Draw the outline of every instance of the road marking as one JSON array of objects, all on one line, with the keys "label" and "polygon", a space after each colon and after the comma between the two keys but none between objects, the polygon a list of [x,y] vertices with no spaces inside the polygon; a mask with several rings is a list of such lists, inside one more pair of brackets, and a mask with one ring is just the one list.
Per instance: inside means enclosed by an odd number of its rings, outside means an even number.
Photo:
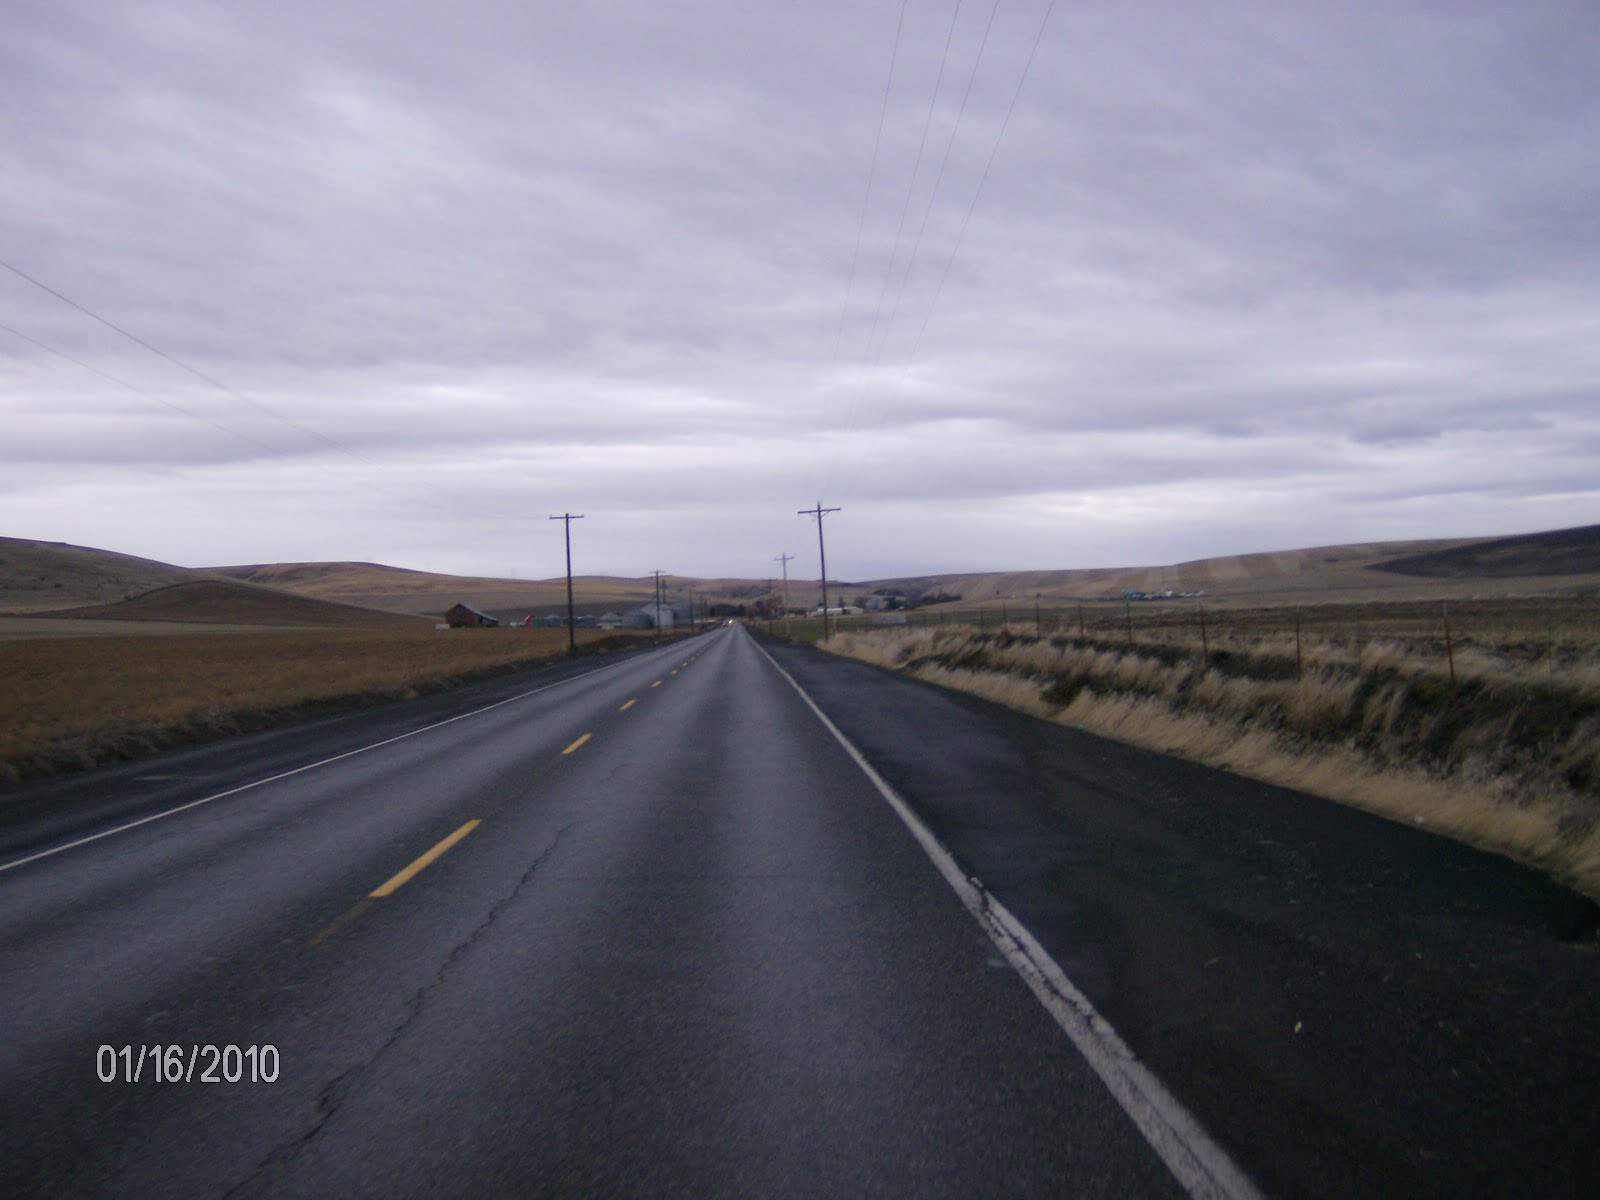
[{"label": "road marking", "polygon": [[152,823],[197,807],[390,745],[560,687],[628,666],[633,660],[624,660],[590,670],[421,727],[417,729],[203,797],[0,865],[0,873]]},{"label": "road marking", "polygon": [[382,898],[391,895],[425,869],[472,832],[481,822],[479,818],[468,821],[402,870],[369,894],[369,898]]},{"label": "road marking", "polygon": [[586,743],[592,737],[592,733],[584,733],[570,744],[562,751],[562,755],[570,755]]},{"label": "road marking", "polygon": [[1133,1052],[1028,930],[975,878],[966,876],[947,850],[794,678],[758,642],[755,647],[796,692],[893,809],[976,920],[1061,1027],[1178,1182],[1196,1200],[1263,1200],[1262,1194],[1236,1164]]},{"label": "road marking", "polygon": [[636,699],[629,699],[617,710],[620,712],[626,711],[636,703]]},{"label": "road marking", "polygon": [[373,904],[370,897],[357,903],[323,929],[307,943],[311,946],[315,946],[330,938],[355,921]]},{"label": "road marking", "polygon": [[659,687],[664,680],[658,679],[650,685],[652,689],[653,688]]}]

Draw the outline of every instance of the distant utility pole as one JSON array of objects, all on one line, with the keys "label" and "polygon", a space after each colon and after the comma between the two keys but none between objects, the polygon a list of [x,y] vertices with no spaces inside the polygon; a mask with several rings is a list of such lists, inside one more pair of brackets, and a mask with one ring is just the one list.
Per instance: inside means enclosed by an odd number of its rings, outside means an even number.
[{"label": "distant utility pole", "polygon": [[583,514],[565,513],[559,516],[550,516],[550,520],[563,520],[565,532],[566,561],[567,613],[567,627],[569,635],[569,652],[575,652],[575,622],[572,577],[572,567],[570,537],[570,522],[575,519],[583,519]]},{"label": "distant utility pole", "polygon": [[826,514],[841,511],[839,507],[824,508],[819,501],[813,510],[798,510],[797,515],[814,515],[817,521],[819,540],[819,555],[822,578],[822,605],[824,629],[823,634],[824,640],[829,636],[828,615],[828,596],[827,591],[825,549],[823,533],[823,519]]},{"label": "distant utility pole", "polygon": [[661,630],[664,590],[661,577],[670,573],[657,570],[652,572],[655,578],[655,608],[656,612],[655,633],[657,640],[661,635]]},{"label": "distant utility pole", "polygon": [[778,556],[774,556],[774,561],[780,561],[782,565],[783,581],[783,588],[781,596],[785,623],[786,635],[788,628],[787,562],[795,558],[785,552]]}]

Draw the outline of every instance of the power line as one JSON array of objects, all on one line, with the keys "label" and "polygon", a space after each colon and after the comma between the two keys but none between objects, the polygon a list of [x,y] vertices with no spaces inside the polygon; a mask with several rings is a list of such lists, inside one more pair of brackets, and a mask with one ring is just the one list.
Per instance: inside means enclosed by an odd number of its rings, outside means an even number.
[{"label": "power line", "polygon": [[[0,257],[0,266],[142,348],[216,389],[301,434],[369,467],[379,468],[380,464],[351,446],[303,425],[133,333]],[[5,327],[16,335],[89,371],[186,415],[230,433],[281,458],[288,451],[144,391],[19,331]],[[393,495],[410,494],[419,496],[426,492],[436,497],[447,495],[443,490],[424,484],[400,489],[359,478],[352,480],[356,485],[378,493]],[[312,465],[329,474],[336,473],[328,465],[313,461]]]},{"label": "power line", "polygon": [[869,171],[849,272],[846,292],[837,328],[830,370],[830,374],[837,364],[859,259],[861,244],[879,159],[882,138],[902,33],[907,0],[901,0],[894,41]]},{"label": "power line", "polygon": [[[877,311],[863,354],[862,364],[852,396],[847,436],[855,432],[865,374],[881,361],[895,322],[947,169],[993,30],[1001,0],[994,0],[940,164],[904,271],[901,275],[887,321],[883,322],[883,299],[891,279],[906,211],[902,211],[902,227],[897,232]],[[907,358],[916,356],[999,149],[1054,8],[1056,0],[1049,0],[983,171],[951,251],[941,271],[939,281]],[[922,157],[929,125],[940,88],[936,81],[906,202],[908,210]],[[941,82],[961,5],[958,0],[947,35],[939,76]],[[830,464],[823,490],[830,490],[838,464],[837,458]],[[882,321],[883,337],[876,335]]]},{"label": "power line", "polygon": [[986,183],[1019,98],[1029,74],[1047,25],[1057,0],[1049,0],[1020,77],[1014,91],[982,174],[942,272],[926,314],[908,356],[914,356],[920,346],[940,297],[952,265],[963,243],[966,231]]},{"label": "power line", "polygon": [[262,403],[238,391],[227,384],[133,333],[1,258],[0,266],[135,344],[215,388],[308,437],[321,442],[334,449],[358,458],[363,457],[352,448],[300,424]]},{"label": "power line", "polygon": [[955,120],[946,144],[930,195],[921,220],[904,273],[901,278],[874,364],[878,361],[887,344],[906,288],[918,257],[923,238],[942,185],[954,145],[960,130],[990,37],[1001,0],[994,0]]},{"label": "power line", "polygon": [[141,388],[79,359],[53,346],[5,324],[0,324],[0,329],[18,338],[59,357],[101,378],[194,420],[199,421],[275,455],[282,454],[281,449],[246,433]]},{"label": "power line", "polygon": [[864,365],[883,317],[884,303],[894,276],[894,268],[926,148],[926,144],[948,60],[951,45],[963,0],[956,0],[934,85],[920,136],[918,149],[892,246],[872,324],[863,353]]}]

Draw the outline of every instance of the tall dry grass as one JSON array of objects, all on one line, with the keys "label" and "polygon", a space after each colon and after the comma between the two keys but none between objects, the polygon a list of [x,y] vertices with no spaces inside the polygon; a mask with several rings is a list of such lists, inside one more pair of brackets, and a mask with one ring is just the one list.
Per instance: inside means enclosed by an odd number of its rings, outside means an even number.
[{"label": "tall dry grass", "polygon": [[1420,825],[1540,866],[1600,897],[1600,662],[1574,648],[1558,664],[1485,655],[1458,663],[1454,688],[1432,651],[1392,639],[1355,648],[1302,641],[1298,673],[1293,645],[1268,638],[1202,652],[1183,641],[1127,647],[1070,638],[932,627],[840,633],[824,643],[825,648],[993,700],[1046,719],[1356,805],[1393,819]]},{"label": "tall dry grass", "polygon": [[[137,636],[0,641],[0,783],[98,765],[172,746],[269,726],[297,716],[381,700],[408,698],[473,678],[530,666],[566,653],[565,629],[437,631],[382,628],[366,630],[285,631],[170,637]],[[579,648],[592,651],[627,643],[637,635],[578,630]]]}]

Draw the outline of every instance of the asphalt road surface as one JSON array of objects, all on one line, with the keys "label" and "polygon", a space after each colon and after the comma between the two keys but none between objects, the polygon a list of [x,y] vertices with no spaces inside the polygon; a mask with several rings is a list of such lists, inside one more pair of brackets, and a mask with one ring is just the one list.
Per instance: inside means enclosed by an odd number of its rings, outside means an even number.
[{"label": "asphalt road surface", "polygon": [[[1289,1195],[1595,1195],[1600,1188],[1600,967],[1593,905],[1507,863],[1331,806],[1110,744],[816,652],[772,646],[729,628],[675,644],[203,747],[0,796],[0,1195],[1080,1196]],[[783,666],[883,777],[879,787],[779,668]],[[898,797],[944,848],[930,852],[894,807]]]}]

